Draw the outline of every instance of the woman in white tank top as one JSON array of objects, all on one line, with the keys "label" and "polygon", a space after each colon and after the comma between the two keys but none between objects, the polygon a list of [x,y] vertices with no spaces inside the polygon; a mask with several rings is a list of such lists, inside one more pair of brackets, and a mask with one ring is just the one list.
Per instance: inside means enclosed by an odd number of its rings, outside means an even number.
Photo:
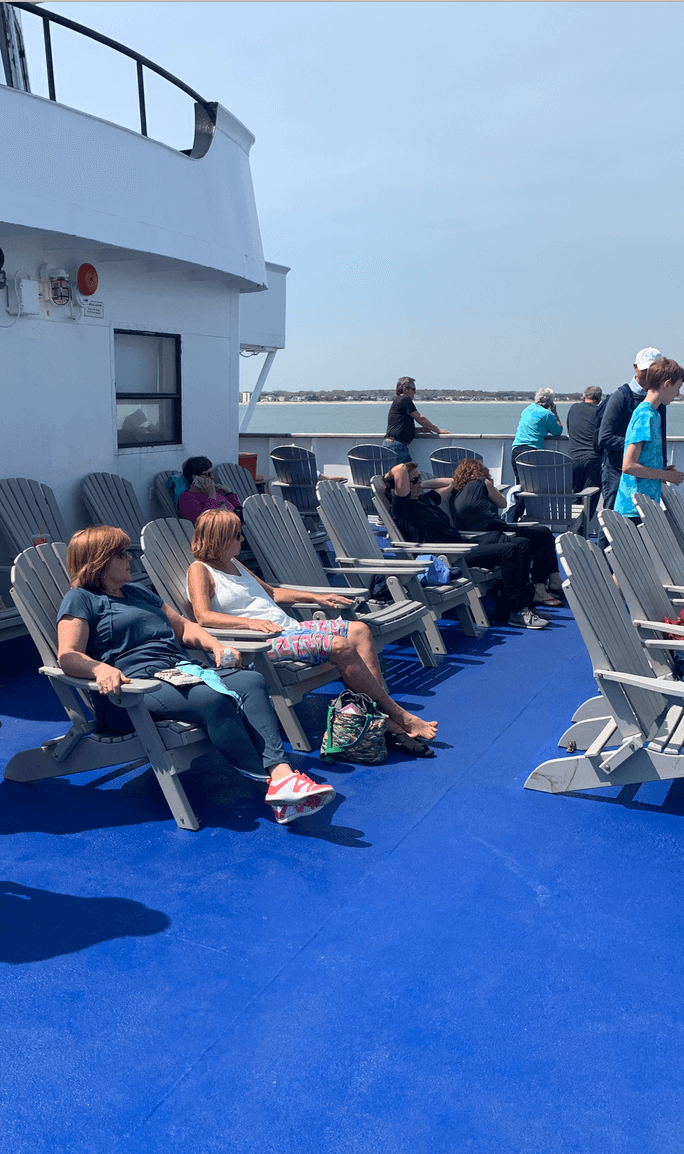
[{"label": "woman in white tank top", "polygon": [[432,752],[424,742],[436,736],[437,722],[423,720],[405,710],[390,698],[383,686],[378,658],[370,631],[365,623],[343,619],[300,622],[286,614],[286,607],[307,601],[328,609],[340,609],[351,604],[350,600],[334,590],[322,593],[282,588],[274,589],[250,572],[237,560],[243,536],[238,516],[217,509],[205,511],[197,520],[192,545],[195,562],[188,571],[187,590],[197,622],[208,628],[236,627],[278,634],[272,641],[273,660],[303,660],[315,665],[329,660],[338,666],[344,683],[353,691],[367,693],[388,716],[388,731],[396,736],[396,744],[418,756],[431,756]]}]

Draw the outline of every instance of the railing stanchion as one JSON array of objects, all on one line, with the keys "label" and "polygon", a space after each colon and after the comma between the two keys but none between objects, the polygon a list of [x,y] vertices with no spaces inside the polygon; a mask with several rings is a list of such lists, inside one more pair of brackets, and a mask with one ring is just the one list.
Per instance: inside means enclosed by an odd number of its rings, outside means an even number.
[{"label": "railing stanchion", "polygon": [[41,13],[43,24],[43,28],[46,58],[47,77],[48,81],[49,99],[56,102],[56,95],[53,62],[50,26],[49,18]]},{"label": "railing stanchion", "polygon": [[143,63],[138,59],[136,62],[137,70],[138,92],[140,117],[141,133],[144,137],[148,135],[147,126],[143,70]]}]

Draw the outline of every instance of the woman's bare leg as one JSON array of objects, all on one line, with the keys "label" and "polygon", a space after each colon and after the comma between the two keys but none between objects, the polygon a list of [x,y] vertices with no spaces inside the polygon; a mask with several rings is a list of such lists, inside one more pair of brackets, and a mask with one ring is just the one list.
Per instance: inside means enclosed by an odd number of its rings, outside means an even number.
[{"label": "woman's bare leg", "polygon": [[433,739],[436,734],[437,722],[423,720],[405,710],[391,699],[383,687],[380,666],[370,630],[363,622],[349,622],[348,639],[340,637],[333,637],[330,660],[338,666],[344,683],[353,691],[367,693],[389,717],[388,728],[394,732],[404,732],[415,738]]}]

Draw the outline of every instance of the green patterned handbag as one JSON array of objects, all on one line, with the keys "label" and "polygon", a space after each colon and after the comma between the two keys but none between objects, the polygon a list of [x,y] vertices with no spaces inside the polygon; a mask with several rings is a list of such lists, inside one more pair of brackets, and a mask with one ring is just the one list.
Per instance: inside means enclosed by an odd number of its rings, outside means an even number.
[{"label": "green patterned handbag", "polygon": [[337,760],[342,760],[370,764],[379,764],[387,758],[385,735],[387,715],[380,711],[376,703],[366,694],[345,690],[329,707],[327,725],[320,752],[321,760],[329,764]]}]

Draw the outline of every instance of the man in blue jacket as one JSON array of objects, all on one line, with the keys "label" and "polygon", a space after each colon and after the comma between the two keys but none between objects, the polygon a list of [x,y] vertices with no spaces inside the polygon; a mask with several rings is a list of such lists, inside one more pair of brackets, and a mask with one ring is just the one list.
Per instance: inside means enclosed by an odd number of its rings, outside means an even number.
[{"label": "man in blue jacket", "polygon": [[[597,448],[603,455],[601,474],[601,485],[604,508],[613,509],[622,474],[625,434],[634,409],[645,399],[649,369],[653,362],[663,357],[662,353],[651,346],[637,352],[633,366],[635,374],[629,384],[624,384],[608,398],[600,422],[597,435]],[[663,445],[663,460],[667,460],[666,437],[666,406],[659,407]],[[606,549],[608,542],[601,530],[598,539],[599,548]]]}]

